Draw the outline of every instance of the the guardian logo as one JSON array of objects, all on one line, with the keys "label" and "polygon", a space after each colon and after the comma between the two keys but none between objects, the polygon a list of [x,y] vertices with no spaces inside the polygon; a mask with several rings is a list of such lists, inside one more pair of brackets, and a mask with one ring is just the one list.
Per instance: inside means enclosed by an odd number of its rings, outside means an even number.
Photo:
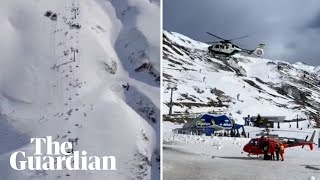
[{"label": "the guardian logo", "polygon": [[[33,156],[26,157],[26,153],[22,151],[18,151],[13,153],[10,157],[10,164],[13,169],[18,170],[27,170],[25,169],[34,170],[62,170],[65,168],[69,170],[116,170],[116,158],[113,156],[102,156],[104,157],[93,156],[87,157],[87,151],[81,151],[81,156],[79,151],[73,151],[73,144],[69,142],[65,142],[61,143],[54,141],[52,141],[52,137],[48,136],[45,138],[31,138],[31,143],[35,143],[35,152]],[[46,145],[47,152],[43,153],[42,150],[42,145]]]}]

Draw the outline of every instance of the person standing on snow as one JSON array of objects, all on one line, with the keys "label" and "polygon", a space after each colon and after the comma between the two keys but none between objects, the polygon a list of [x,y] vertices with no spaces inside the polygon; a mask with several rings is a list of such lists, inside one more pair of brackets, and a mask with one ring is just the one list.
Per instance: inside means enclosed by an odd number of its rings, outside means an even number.
[{"label": "person standing on snow", "polygon": [[247,123],[249,127],[251,120],[251,119],[250,115],[247,116],[248,121]]},{"label": "person standing on snow", "polygon": [[268,160],[268,156],[269,144],[266,140],[263,145],[264,156],[264,160]]},{"label": "person standing on snow", "polygon": [[274,145],[271,144],[270,147],[270,152],[271,156],[270,160],[275,160],[275,149]]},{"label": "person standing on snow", "polygon": [[261,117],[259,113],[256,120],[256,122],[259,126],[260,127],[261,127],[263,122]]},{"label": "person standing on snow", "polygon": [[245,126],[249,126],[249,114],[248,117],[244,117],[245,122]]},{"label": "person standing on snow", "polygon": [[283,144],[281,144],[280,147],[280,152],[281,160],[284,161],[284,149],[285,149]]},{"label": "person standing on snow", "polygon": [[279,143],[278,145],[277,143],[275,151],[276,155],[277,162],[278,160],[279,162],[280,148]]}]

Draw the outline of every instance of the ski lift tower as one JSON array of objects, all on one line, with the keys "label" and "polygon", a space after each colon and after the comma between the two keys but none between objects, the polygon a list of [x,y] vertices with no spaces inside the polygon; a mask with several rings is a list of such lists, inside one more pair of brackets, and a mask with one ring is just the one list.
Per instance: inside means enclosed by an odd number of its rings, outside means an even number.
[{"label": "ski lift tower", "polygon": [[170,89],[171,91],[170,99],[169,108],[169,115],[172,115],[172,111],[173,103],[172,99],[173,95],[173,91],[176,91],[177,89],[177,85],[172,83],[169,83],[167,89]]}]

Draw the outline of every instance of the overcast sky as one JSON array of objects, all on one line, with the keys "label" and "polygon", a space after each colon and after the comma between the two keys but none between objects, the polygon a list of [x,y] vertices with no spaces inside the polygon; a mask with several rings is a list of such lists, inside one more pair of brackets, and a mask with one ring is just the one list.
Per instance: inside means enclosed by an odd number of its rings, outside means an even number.
[{"label": "overcast sky", "polygon": [[265,43],[265,58],[278,59],[294,62],[300,61],[311,65],[320,66],[320,0],[310,0],[306,1],[302,0],[266,0],[262,1],[252,0],[163,0],[163,28],[166,30],[177,32],[185,35],[193,39],[205,42],[218,40],[206,34],[207,31],[227,39],[247,35],[250,37],[240,40],[233,41],[234,43],[242,45],[244,48],[253,49],[260,43]]}]

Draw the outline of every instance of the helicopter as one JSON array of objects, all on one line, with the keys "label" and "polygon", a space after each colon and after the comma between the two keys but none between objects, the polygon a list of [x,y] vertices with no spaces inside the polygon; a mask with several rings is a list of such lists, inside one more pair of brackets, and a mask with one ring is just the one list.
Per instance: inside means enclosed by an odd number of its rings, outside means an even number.
[{"label": "helicopter", "polygon": [[208,34],[218,39],[220,39],[220,41],[214,42],[207,42],[211,44],[208,48],[209,52],[213,57],[221,59],[228,59],[232,56],[240,52],[242,52],[246,53],[250,55],[252,54],[257,56],[260,57],[264,54],[264,50],[265,44],[259,44],[257,48],[253,50],[249,50],[247,49],[241,48],[233,43],[231,42],[234,40],[236,40],[248,37],[248,35],[236,38],[230,39],[225,39],[213,34],[209,32],[205,32]]},{"label": "helicopter", "polygon": [[[310,139],[311,140],[307,140],[308,136],[308,134],[305,139],[291,138],[283,137],[279,137],[278,135],[268,133],[272,130],[267,129],[256,135],[261,135],[261,137],[257,138],[253,138],[244,146],[243,151],[247,153],[249,154],[247,155],[260,155],[264,154],[263,147],[266,143],[269,144],[269,153],[274,150],[277,144],[279,144],[277,145],[283,144],[284,148],[288,148],[300,146],[304,148],[305,144],[309,146],[310,150],[313,150],[313,145],[315,144],[313,141],[316,131],[314,131]],[[273,130],[276,131],[282,131],[280,130]],[[294,131],[290,131],[288,132],[292,132]],[[286,130],[281,130],[284,131]]]}]

